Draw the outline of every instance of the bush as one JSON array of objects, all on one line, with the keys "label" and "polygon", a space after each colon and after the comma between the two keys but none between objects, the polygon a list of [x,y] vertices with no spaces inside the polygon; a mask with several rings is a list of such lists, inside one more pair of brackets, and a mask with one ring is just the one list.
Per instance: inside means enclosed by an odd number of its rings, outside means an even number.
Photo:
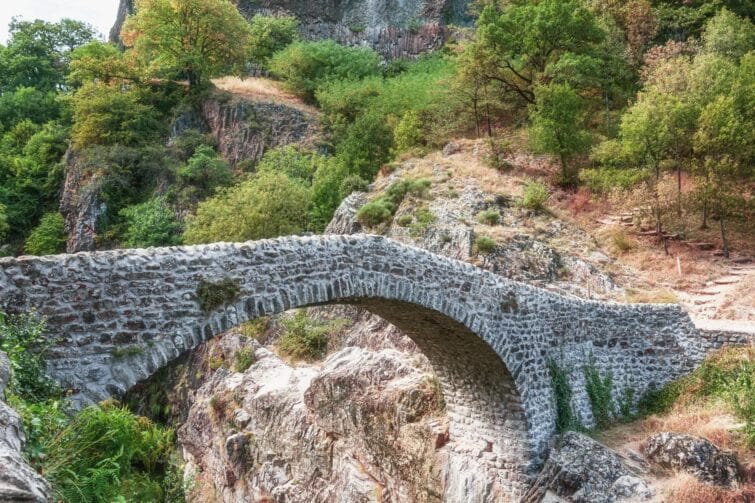
[{"label": "bush", "polygon": [[634,245],[633,243],[622,228],[617,228],[611,232],[610,238],[612,243],[615,248],[621,252],[625,252],[632,249]]},{"label": "bush", "polygon": [[429,208],[421,207],[415,211],[415,222],[409,226],[409,232],[410,236],[417,238],[423,235],[431,225],[435,222],[436,218]]},{"label": "bush", "polygon": [[390,201],[384,198],[379,198],[367,203],[359,209],[356,215],[356,218],[359,222],[367,227],[373,227],[386,222],[391,219],[395,210],[394,204]]},{"label": "bush", "polygon": [[12,375],[8,388],[9,392],[23,400],[33,403],[40,403],[59,396],[61,390],[55,381],[46,374],[45,356],[54,343],[54,339],[45,335],[45,322],[34,313],[25,314],[14,317],[8,317],[0,311],[0,349],[7,354],[11,364]]},{"label": "bush", "polygon": [[67,235],[65,231],[65,223],[63,217],[58,212],[44,214],[38,226],[34,228],[25,243],[25,252],[31,255],[47,255],[64,252],[66,245]]},{"label": "bush", "polygon": [[244,372],[254,363],[255,359],[255,354],[253,348],[246,347],[238,350],[234,355],[234,368],[236,372]]},{"label": "bush", "polygon": [[170,146],[174,155],[182,162],[186,162],[194,155],[198,148],[205,146],[212,147],[214,151],[217,146],[217,139],[211,134],[202,132],[196,129],[189,129],[185,130],[171,141]]},{"label": "bush", "polygon": [[265,173],[267,172],[284,174],[292,179],[301,181],[310,185],[319,166],[327,161],[323,156],[313,153],[304,151],[294,146],[284,146],[267,151],[258,164],[256,168],[257,173]]},{"label": "bush", "polygon": [[403,152],[422,145],[423,141],[422,123],[416,111],[411,110],[406,112],[396,126],[394,133],[394,137],[395,147],[398,152]]},{"label": "bush", "polygon": [[343,328],[345,320],[335,320],[328,322],[320,322],[311,318],[305,310],[300,310],[292,317],[281,321],[284,329],[278,344],[281,354],[297,360],[312,360],[322,357],[325,353],[330,335]]},{"label": "bush", "polygon": [[596,428],[603,429],[609,426],[616,413],[612,395],[613,374],[610,370],[602,378],[596,364],[594,358],[591,356],[587,364],[583,367],[583,371],[585,379],[585,387],[589,399],[594,420],[595,420]]},{"label": "bush", "polygon": [[238,282],[230,278],[225,278],[217,282],[213,282],[203,279],[199,282],[196,292],[202,311],[206,313],[210,313],[220,307],[234,302],[238,299],[240,292],[240,286]]},{"label": "bush", "polygon": [[556,427],[558,432],[562,432],[570,430],[580,430],[581,426],[573,411],[571,404],[573,393],[570,382],[569,371],[560,367],[554,360],[548,359],[548,366],[554,393],[554,399],[556,407]]},{"label": "bush", "polygon": [[348,175],[343,181],[341,185],[341,194],[348,195],[354,192],[366,192],[369,188],[369,182],[360,176],[358,175]]},{"label": "bush", "polygon": [[648,175],[647,171],[642,169],[622,168],[602,168],[598,169],[588,169],[582,170],[579,174],[580,181],[588,187],[593,192],[599,194],[604,194],[608,193],[614,189],[626,190],[630,189],[646,179]]},{"label": "bush", "polygon": [[299,38],[299,34],[298,30],[299,22],[295,17],[285,16],[268,16],[257,14],[250,20],[250,47],[249,54],[252,61],[260,66],[265,67],[273,54],[281,50]]},{"label": "bush", "polygon": [[120,211],[120,215],[124,218],[126,227],[123,244],[128,247],[173,246],[181,243],[180,224],[177,220],[173,211],[162,197],[156,197],[144,203],[128,207]]},{"label": "bush", "polygon": [[184,241],[188,244],[194,244],[221,241],[237,241],[254,240],[298,233],[309,227],[309,211],[312,204],[312,190],[302,182],[280,173],[265,172],[260,173],[236,186],[222,190],[212,197],[200,203],[195,216],[188,220],[184,234]]},{"label": "bush", "polygon": [[197,188],[199,192],[198,197],[203,198],[211,194],[219,187],[231,186],[233,179],[233,174],[228,162],[217,154],[213,148],[207,145],[199,145],[195,150],[192,156],[188,159],[187,164],[178,171],[178,176],[182,183],[186,185],[190,185]]},{"label": "bush", "polygon": [[295,42],[272,56],[268,66],[273,75],[283,80],[286,88],[310,102],[314,102],[316,89],[328,81],[341,80],[357,80],[372,75],[378,75],[380,71],[380,59],[378,54],[370,49],[349,47],[341,45],[331,40],[314,42]]},{"label": "bush", "polygon": [[10,228],[9,223],[8,225],[7,219],[6,206],[0,202],[0,242],[5,238]]},{"label": "bush", "polygon": [[475,247],[480,254],[487,255],[493,253],[497,245],[494,240],[486,236],[478,236],[475,240]]},{"label": "bush", "polygon": [[546,186],[540,182],[532,180],[525,182],[523,194],[522,198],[519,203],[519,206],[525,208],[537,211],[542,209],[549,196],[548,190]]},{"label": "bush", "polygon": [[499,211],[490,209],[482,212],[477,215],[477,218],[480,223],[488,225],[495,225],[499,224],[501,220],[501,216]]}]

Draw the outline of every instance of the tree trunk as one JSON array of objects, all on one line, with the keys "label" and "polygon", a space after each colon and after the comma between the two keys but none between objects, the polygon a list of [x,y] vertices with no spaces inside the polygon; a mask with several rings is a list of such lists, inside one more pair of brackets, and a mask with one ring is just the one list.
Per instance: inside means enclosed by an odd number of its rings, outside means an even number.
[{"label": "tree trunk", "polygon": [[719,215],[720,228],[722,241],[723,250],[723,254],[725,258],[729,258],[730,254],[729,248],[729,244],[727,238],[725,224],[725,218],[722,210]]}]

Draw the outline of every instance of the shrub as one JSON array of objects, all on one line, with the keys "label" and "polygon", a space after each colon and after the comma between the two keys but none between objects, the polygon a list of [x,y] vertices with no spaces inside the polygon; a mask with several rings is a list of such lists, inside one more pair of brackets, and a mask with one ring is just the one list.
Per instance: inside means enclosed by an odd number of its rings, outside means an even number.
[{"label": "shrub", "polygon": [[572,409],[571,402],[573,394],[568,370],[562,368],[553,360],[549,358],[548,363],[554,394],[554,399],[556,407],[556,421],[557,431],[561,432],[569,430],[577,430],[581,429],[579,422],[575,416]]},{"label": "shrub", "polygon": [[601,168],[597,169],[587,169],[580,171],[579,175],[580,181],[586,185],[593,192],[599,194],[605,194],[615,189],[626,190],[630,189],[647,178],[648,172],[642,169],[624,168]]},{"label": "shrub", "polygon": [[265,173],[267,172],[284,174],[292,179],[302,181],[310,184],[318,167],[326,161],[324,157],[314,153],[304,151],[294,146],[284,146],[267,151],[258,164],[256,168],[257,173]]},{"label": "shrub", "polygon": [[295,315],[282,321],[283,331],[278,346],[281,353],[296,360],[311,360],[319,358],[325,354],[330,334],[343,328],[345,321],[340,319],[324,322],[317,321],[310,317],[305,310],[298,310]]},{"label": "shrub", "polygon": [[33,403],[40,403],[59,396],[61,391],[57,383],[46,374],[45,356],[54,343],[54,339],[45,335],[45,321],[32,312],[13,317],[8,317],[0,311],[0,350],[6,353],[10,361],[12,373],[8,391],[23,400]]},{"label": "shrub", "polygon": [[545,185],[537,181],[532,180],[525,182],[523,194],[522,198],[519,203],[521,207],[533,210],[541,210],[549,197],[548,189]]},{"label": "shrub", "polygon": [[356,217],[359,222],[368,227],[373,227],[388,221],[392,218],[395,208],[394,204],[385,198],[378,198],[378,199],[368,202],[358,210]]},{"label": "shrub", "polygon": [[302,182],[291,178],[281,173],[263,172],[231,188],[223,189],[214,196],[200,203],[195,216],[189,218],[184,235],[184,241],[188,244],[195,244],[222,241],[243,241],[260,239],[298,233],[309,227],[309,211],[312,204],[312,190]]},{"label": "shrub", "polygon": [[284,81],[286,88],[310,102],[314,102],[316,89],[327,81],[334,80],[356,80],[372,75],[378,75],[380,71],[380,59],[377,53],[367,48],[354,48],[341,45],[331,40],[314,42],[295,42],[272,56],[268,65],[271,72],[277,77]]},{"label": "shrub", "polygon": [[125,221],[124,246],[131,247],[169,246],[181,244],[180,224],[177,220],[174,213],[163,197],[156,197],[146,202],[125,208],[119,212]]},{"label": "shrub", "polygon": [[249,54],[252,61],[262,66],[266,66],[273,54],[281,50],[299,38],[298,28],[299,22],[295,17],[285,16],[265,16],[257,13],[250,21],[250,47]]},{"label": "shrub", "polygon": [[630,250],[634,247],[633,243],[627,235],[623,228],[617,228],[611,232],[610,236],[611,242],[615,248],[621,252],[625,252]]},{"label": "shrub", "polygon": [[211,146],[205,145],[199,145],[195,150],[192,156],[188,160],[186,165],[178,170],[178,176],[180,181],[184,184],[196,187],[199,191],[198,198],[203,198],[213,193],[219,187],[231,186],[233,179],[233,174],[229,164],[226,160],[219,156]]},{"label": "shrub", "polygon": [[230,278],[225,278],[219,281],[214,282],[203,279],[199,282],[196,292],[202,312],[209,313],[222,306],[230,304],[238,300],[240,292],[240,286],[237,281]]},{"label": "shrub", "polygon": [[409,226],[409,235],[416,238],[424,234],[436,219],[435,215],[427,207],[420,207],[415,212],[415,222]]},{"label": "shrub", "polygon": [[612,396],[612,392],[613,376],[610,370],[602,378],[596,364],[595,359],[591,356],[588,362],[583,368],[586,391],[589,399],[594,420],[598,429],[603,429],[610,425],[611,421],[615,416],[615,409]]},{"label": "shrub", "polygon": [[412,215],[407,214],[400,216],[397,220],[397,224],[402,227],[407,227],[412,223],[414,219]]},{"label": "shrub", "polygon": [[344,179],[341,185],[341,194],[348,195],[354,192],[366,192],[369,188],[369,182],[360,176],[358,175],[350,175]]},{"label": "shrub", "polygon": [[5,238],[10,228],[10,227],[7,221],[7,214],[6,212],[7,208],[4,204],[0,203],[0,242]]},{"label": "shrub", "polygon": [[493,253],[497,245],[495,241],[489,237],[485,236],[478,236],[475,240],[475,247],[478,253],[485,255]]},{"label": "shrub", "polygon": [[495,225],[499,224],[501,220],[501,216],[499,211],[491,209],[482,212],[478,214],[477,218],[480,223],[488,225]]},{"label": "shrub", "polygon": [[26,241],[24,246],[26,253],[33,255],[47,255],[64,252],[65,250],[67,236],[65,230],[65,223],[63,217],[58,212],[44,214],[38,226],[33,229]]},{"label": "shrub", "polygon": [[217,146],[217,139],[211,134],[202,132],[196,129],[189,128],[185,130],[171,141],[170,146],[174,154],[180,161],[185,162],[189,160],[194,155],[198,148],[205,146],[209,146],[214,150]]},{"label": "shrub", "polygon": [[238,350],[234,355],[234,368],[236,372],[244,372],[253,364],[255,360],[255,356],[254,349],[249,347],[245,347]]},{"label": "shrub", "polygon": [[417,112],[413,110],[406,111],[396,126],[394,133],[394,140],[397,152],[403,152],[422,145],[423,139],[422,123]]}]

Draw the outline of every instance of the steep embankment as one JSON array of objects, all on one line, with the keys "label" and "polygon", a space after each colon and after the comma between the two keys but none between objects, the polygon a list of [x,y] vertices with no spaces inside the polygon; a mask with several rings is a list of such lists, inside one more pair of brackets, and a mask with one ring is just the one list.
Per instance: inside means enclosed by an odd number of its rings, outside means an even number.
[{"label": "steep embankment", "polygon": [[[283,1],[265,0],[260,1],[240,0],[236,2],[241,13],[250,18],[256,13],[292,15],[300,19],[302,36],[309,40],[332,39],[348,45],[368,45],[384,56],[390,58],[414,56],[440,47],[450,33],[449,26],[469,24],[471,19],[468,13],[469,0],[415,0],[392,2],[386,0],[338,2],[290,0]],[[134,12],[134,0],[121,0],[116,21],[110,33],[110,41],[118,41],[122,25],[127,15]]]},{"label": "steep embankment", "polygon": [[[246,81],[235,79],[221,79],[216,82],[220,90],[209,95],[198,109],[191,109],[175,117],[169,128],[170,134],[165,142],[170,146],[185,130],[192,129],[211,135],[217,144],[218,153],[234,167],[241,169],[239,164],[243,161],[247,170],[251,169],[267,150],[284,145],[298,145],[313,147],[320,135],[317,111],[291,96],[279,92],[268,82],[262,79],[250,79]],[[65,181],[59,208],[65,219],[68,237],[67,252],[91,251],[100,248],[99,237],[102,219],[107,216],[108,206],[102,195],[102,179],[98,176],[101,166],[82,159],[72,147],[66,155]],[[163,190],[167,190],[167,184],[157,184],[163,186]]]}]

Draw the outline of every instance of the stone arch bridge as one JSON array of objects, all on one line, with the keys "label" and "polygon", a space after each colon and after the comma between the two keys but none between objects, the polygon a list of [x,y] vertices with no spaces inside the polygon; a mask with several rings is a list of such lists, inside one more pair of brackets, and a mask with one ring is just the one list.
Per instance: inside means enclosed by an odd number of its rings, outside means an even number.
[{"label": "stone arch bridge", "polygon": [[[440,380],[448,410],[450,437],[459,445],[486,459],[491,469],[500,472],[504,493],[519,494],[533,470],[541,462],[555,428],[556,411],[547,360],[551,359],[572,370],[573,406],[585,422],[591,420],[580,364],[591,358],[603,373],[611,370],[616,394],[630,387],[638,397],[648,386],[661,384],[689,370],[704,354],[690,318],[677,306],[613,304],[568,297],[505,279],[475,266],[374,236],[290,237],[237,244],[218,244],[138,250],[122,250],[42,257],[0,259],[0,311],[22,312],[34,309],[47,318],[49,335],[58,338],[49,358],[49,372],[73,392],[73,400],[79,405],[121,394],[184,352],[241,322],[299,307],[343,303],[361,306],[395,324],[413,339],[430,360]],[[202,307],[202,290],[223,300],[223,305]]]}]

